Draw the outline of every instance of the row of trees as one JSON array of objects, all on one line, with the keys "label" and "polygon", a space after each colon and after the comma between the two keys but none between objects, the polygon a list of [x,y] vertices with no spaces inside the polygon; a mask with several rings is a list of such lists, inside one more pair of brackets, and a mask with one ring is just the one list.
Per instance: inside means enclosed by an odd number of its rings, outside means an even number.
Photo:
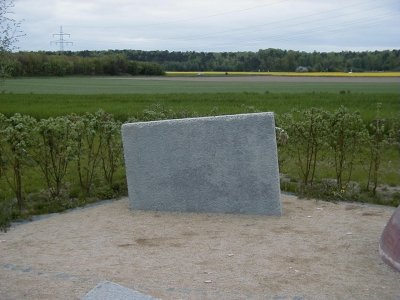
[{"label": "row of trees", "polygon": [[371,51],[355,52],[350,51],[336,52],[315,52],[309,53],[301,51],[297,51],[276,49],[264,49],[256,52],[199,52],[189,51],[185,52],[175,51],[171,52],[167,51],[116,50],[102,51],[88,51],[70,52],[66,55],[77,55],[83,57],[96,57],[104,55],[110,55],[121,54],[125,55],[129,60],[159,63],[168,71],[283,71],[287,71],[291,72],[295,71],[300,67],[304,67],[309,71],[361,71],[400,71],[400,50]]},{"label": "row of trees", "polygon": [[187,52],[151,51],[127,50],[66,52],[62,54],[55,52],[20,52],[11,54],[13,63],[7,65],[12,76],[37,76],[90,75],[119,75],[123,74],[138,75],[164,75],[164,70],[173,71],[290,71],[328,71],[400,71],[400,50],[389,51],[324,53],[315,52],[311,53],[273,49],[269,49],[256,52],[225,52],[219,53]]},{"label": "row of trees", "polygon": [[157,63],[139,62],[128,59],[126,55],[122,54],[105,54],[93,57],[84,57],[76,55],[59,55],[47,54],[43,52],[20,52],[14,54],[10,70],[11,76],[53,76],[76,75],[119,75],[123,74],[138,75],[164,75],[164,69]]}]

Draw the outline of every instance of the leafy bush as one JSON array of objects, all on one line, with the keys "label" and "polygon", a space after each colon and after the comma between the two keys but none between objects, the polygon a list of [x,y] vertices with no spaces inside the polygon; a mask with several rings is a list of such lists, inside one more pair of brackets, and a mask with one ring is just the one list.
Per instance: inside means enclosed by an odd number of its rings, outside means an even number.
[{"label": "leafy bush", "polygon": [[[278,118],[279,124],[288,135],[283,144],[279,135],[277,135],[280,169],[282,164],[294,165],[301,180],[301,184],[296,191],[303,195],[317,196],[326,199],[336,199],[359,200],[361,195],[361,183],[354,183],[353,177],[354,169],[358,168],[358,173],[363,172],[367,191],[372,187],[372,193],[375,197],[379,180],[382,157],[386,148],[391,144],[396,144],[396,122],[393,122],[392,129],[388,128],[390,122],[380,119],[380,104],[377,108],[376,119],[367,126],[358,112],[352,112],[343,106],[332,112],[325,111],[313,108],[305,110],[288,113]],[[334,186],[331,179],[321,178],[321,174],[329,174],[334,176]],[[320,173],[318,177],[316,169],[323,169]]]},{"label": "leafy bush", "polygon": [[0,167],[7,183],[14,193],[17,200],[19,210],[22,211],[24,207],[23,176],[22,176],[25,168],[32,163],[32,159],[30,149],[33,145],[33,131],[36,125],[36,120],[29,116],[22,115],[18,113],[9,118],[0,117],[1,121],[0,135],[1,139],[0,143],[1,165]]},{"label": "leafy bush", "polygon": [[94,114],[86,113],[83,117],[72,116],[75,125],[76,131],[74,143],[76,143],[76,153],[77,171],[83,197],[92,195],[94,182],[100,171],[101,170],[104,181],[112,191],[114,184],[114,179],[117,169],[122,166],[122,141],[120,131],[121,123],[115,120],[113,116],[101,110]]},{"label": "leafy bush", "polygon": [[77,170],[82,193],[84,197],[90,196],[93,189],[93,185],[100,158],[100,153],[103,146],[103,138],[101,134],[101,127],[99,119],[104,112],[99,110],[97,113],[93,114],[86,113],[83,117],[77,118],[75,120],[77,127],[77,136],[76,140],[77,144]]},{"label": "leafy bush", "polygon": [[[114,120],[113,116],[103,111],[99,111],[93,114],[88,113],[83,116],[73,115],[44,119],[37,121],[30,117],[16,114],[8,118],[0,113],[0,197],[5,199],[1,202],[0,227],[5,227],[14,216],[25,216],[31,214],[54,212],[62,210],[92,201],[86,197],[94,196],[102,198],[107,197],[114,197],[126,192],[126,186],[125,181],[119,178],[125,178],[122,163],[122,144],[120,130],[121,122]],[[24,183],[28,175],[33,186],[27,196],[24,192]],[[14,213],[14,200],[10,197],[11,193],[15,195],[18,213]],[[73,200],[74,195],[80,197],[79,201]]]},{"label": "leafy bush", "polygon": [[369,125],[369,132],[370,132],[368,140],[370,161],[368,175],[368,179],[366,187],[368,192],[371,184],[373,185],[372,192],[375,196],[378,185],[378,178],[381,165],[381,161],[384,147],[388,145],[389,140],[386,129],[387,125],[385,120],[381,118],[380,113],[381,103],[377,103],[376,119],[372,121]]},{"label": "leafy bush", "polygon": [[64,181],[67,174],[69,164],[77,157],[77,143],[76,139],[77,135],[76,124],[71,121],[68,117],[58,117],[54,118],[44,119],[39,122],[35,129],[36,147],[32,150],[34,159],[36,163],[39,167],[44,177],[52,198],[58,198],[64,185]]},{"label": "leafy bush", "polygon": [[101,165],[105,182],[107,183],[110,190],[114,190],[114,178],[118,167],[122,166],[123,159],[122,148],[121,126],[121,122],[114,120],[114,117],[110,114],[109,114],[102,111],[97,114],[99,125],[99,131],[100,139],[103,145],[100,149],[100,155]]},{"label": "leafy bush", "polygon": [[333,153],[333,165],[335,169],[337,185],[338,190],[346,189],[348,184],[351,180],[355,159],[360,157],[360,153],[367,138],[367,133],[360,115],[358,112],[351,112],[345,107],[341,106],[340,108],[330,115],[328,126],[329,129],[327,133],[328,143],[330,149]]},{"label": "leafy bush", "polygon": [[303,111],[297,111],[284,115],[281,120],[282,125],[290,138],[287,144],[288,150],[296,157],[299,174],[304,185],[313,185],[316,169],[320,153],[326,141],[328,120],[327,119],[328,113],[320,109],[313,108]]}]

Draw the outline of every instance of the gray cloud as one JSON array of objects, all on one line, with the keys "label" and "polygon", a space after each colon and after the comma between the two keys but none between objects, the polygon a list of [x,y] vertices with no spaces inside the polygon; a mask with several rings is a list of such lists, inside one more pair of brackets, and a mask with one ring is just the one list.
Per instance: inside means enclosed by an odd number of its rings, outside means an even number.
[{"label": "gray cloud", "polygon": [[354,0],[319,1],[311,0],[189,0],[185,1],[169,0],[116,0],[112,1],[98,0],[15,0],[14,17],[23,21],[22,28],[26,35],[18,45],[21,50],[57,50],[57,45],[50,45],[54,33],[58,33],[61,24],[65,32],[71,34],[70,41],[74,42],[70,50],[121,49],[219,51],[255,51],[266,48],[278,48],[311,51],[374,50],[400,48],[400,36],[398,32],[400,25],[400,4],[398,0],[366,1]]}]

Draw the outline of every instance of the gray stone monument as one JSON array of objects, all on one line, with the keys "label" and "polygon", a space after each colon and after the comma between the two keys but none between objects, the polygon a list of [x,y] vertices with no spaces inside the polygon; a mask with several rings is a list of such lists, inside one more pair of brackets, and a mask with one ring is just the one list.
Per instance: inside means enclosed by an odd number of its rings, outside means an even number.
[{"label": "gray stone monument", "polygon": [[131,208],[141,210],[195,212],[236,213],[270,215],[281,215],[280,189],[274,117],[273,113],[245,114],[158,121],[123,124],[122,131],[128,188]]}]

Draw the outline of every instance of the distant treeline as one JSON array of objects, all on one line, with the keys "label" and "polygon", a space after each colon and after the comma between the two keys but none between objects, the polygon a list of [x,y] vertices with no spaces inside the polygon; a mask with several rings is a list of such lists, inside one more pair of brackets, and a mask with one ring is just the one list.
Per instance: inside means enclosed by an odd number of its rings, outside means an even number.
[{"label": "distant treeline", "polygon": [[90,57],[85,57],[75,53],[59,54],[52,52],[20,52],[13,54],[13,60],[11,71],[11,76],[54,76],[77,75],[122,75],[126,74],[135,75],[164,75],[163,67],[160,64],[152,62],[134,61],[127,58],[125,54],[108,53],[104,52]]},{"label": "distant treeline", "polygon": [[356,72],[373,71],[400,71],[400,50],[371,51],[357,52],[348,51],[338,52],[314,52],[310,53],[297,51],[276,49],[268,49],[255,52],[199,52],[189,51],[183,52],[128,50],[89,51],[65,52],[61,55],[56,52],[24,52],[14,53],[15,65],[13,69],[13,76],[58,75],[118,75],[122,74],[141,75],[164,75],[164,70],[171,71],[260,71],[312,72],[347,72],[352,71]]},{"label": "distant treeline", "polygon": [[90,52],[88,51],[76,52],[75,55],[86,56],[95,56],[104,53],[125,54],[129,60],[153,62],[161,64],[166,71],[284,71],[288,72],[301,71],[314,71],[318,72],[329,71],[347,72],[352,70],[356,72],[371,71],[400,71],[400,50],[392,50],[367,52],[314,52],[310,53],[297,51],[276,49],[268,49],[255,52],[222,52],[218,53],[208,52],[189,52],[150,51],[130,50],[119,50],[103,52]]}]

